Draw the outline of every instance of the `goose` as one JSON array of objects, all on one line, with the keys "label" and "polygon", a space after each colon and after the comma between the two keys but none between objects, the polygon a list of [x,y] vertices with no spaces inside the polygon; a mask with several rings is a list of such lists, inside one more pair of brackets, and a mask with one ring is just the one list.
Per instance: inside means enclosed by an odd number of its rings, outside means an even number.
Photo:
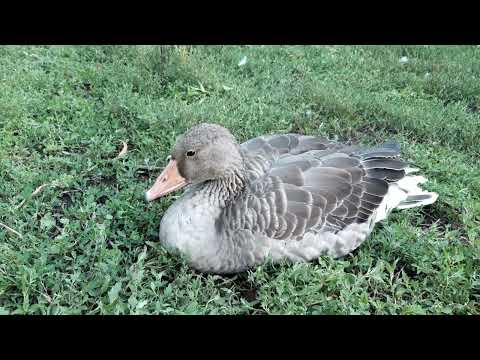
[{"label": "goose", "polygon": [[159,236],[161,244],[170,251],[182,254],[192,268],[205,273],[228,274],[243,272],[268,261],[309,262],[322,256],[341,258],[351,253],[367,239],[376,223],[386,219],[393,209],[403,209],[433,204],[439,194],[423,190],[419,185],[427,181],[426,177],[410,174],[419,171],[400,158],[400,145],[392,140],[378,147],[368,148],[343,144],[323,137],[292,134],[263,135],[239,144],[229,130],[217,124],[203,123],[194,126],[178,138],[169,157],[168,164],[145,194],[146,201],[150,202],[182,188],[185,192],[167,210],[161,218]]}]

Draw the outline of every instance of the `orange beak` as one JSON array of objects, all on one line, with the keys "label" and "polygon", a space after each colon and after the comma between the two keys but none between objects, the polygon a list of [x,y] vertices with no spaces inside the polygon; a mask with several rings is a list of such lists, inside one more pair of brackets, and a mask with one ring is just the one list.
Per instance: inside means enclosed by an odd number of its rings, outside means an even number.
[{"label": "orange beak", "polygon": [[154,184],[145,194],[145,199],[149,202],[154,200],[169,193],[179,189],[187,185],[187,181],[179,174],[177,165],[176,160],[171,160],[156,180]]}]

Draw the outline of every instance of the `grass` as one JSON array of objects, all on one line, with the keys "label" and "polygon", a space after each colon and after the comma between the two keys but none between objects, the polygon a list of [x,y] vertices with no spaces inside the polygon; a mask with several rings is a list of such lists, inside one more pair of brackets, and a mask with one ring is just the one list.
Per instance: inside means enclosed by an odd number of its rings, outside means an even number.
[{"label": "grass", "polygon": [[[0,314],[480,314],[480,140],[480,47],[441,46],[101,46],[1,46],[0,57],[0,222],[12,230],[0,225]],[[356,252],[341,260],[322,258],[309,264],[267,264],[249,272],[230,277],[196,274],[182,259],[168,253],[158,244],[158,227],[163,211],[173,202],[172,196],[148,205],[142,200],[143,193],[152,183],[177,136],[199,120],[217,122],[230,128],[240,141],[266,133],[295,131],[374,145],[392,137],[401,142],[405,158],[421,167],[430,181],[426,187],[441,194],[434,206],[395,212]],[[124,140],[129,144],[126,156],[116,159]],[[244,55],[248,58],[245,66],[237,66]],[[409,59],[405,64],[399,61],[403,55]]]}]

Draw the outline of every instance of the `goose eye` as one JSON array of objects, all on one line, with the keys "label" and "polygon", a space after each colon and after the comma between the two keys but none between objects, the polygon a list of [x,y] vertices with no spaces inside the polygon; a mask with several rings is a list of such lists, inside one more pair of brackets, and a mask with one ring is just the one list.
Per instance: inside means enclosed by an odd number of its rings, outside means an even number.
[{"label": "goose eye", "polygon": [[194,156],[196,152],[192,150],[190,150],[186,152],[186,156],[190,157]]}]

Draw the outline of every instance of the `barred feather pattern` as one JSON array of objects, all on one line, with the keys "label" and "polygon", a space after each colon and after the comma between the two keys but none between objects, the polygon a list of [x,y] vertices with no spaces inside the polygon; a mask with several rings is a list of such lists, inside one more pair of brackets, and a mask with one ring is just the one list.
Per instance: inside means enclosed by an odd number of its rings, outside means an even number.
[{"label": "barred feather pattern", "polygon": [[[337,257],[343,256],[352,251],[368,236],[376,221],[376,213],[381,206],[391,207],[382,211],[387,213],[398,204],[384,204],[391,184],[405,178],[408,164],[400,159],[400,148],[393,144],[386,144],[378,148],[363,150],[353,147],[349,147],[318,137],[288,134],[256,138],[242,144],[248,177],[247,186],[241,197],[227,206],[218,219],[225,237],[233,238],[237,234],[248,232],[261,235],[284,243],[304,241],[306,237],[315,237],[320,244],[321,237],[330,239],[330,243],[325,244],[321,253]],[[348,246],[338,245],[351,239],[342,239],[347,234],[351,238],[353,228],[360,229],[361,236]],[[313,251],[311,257],[321,255]],[[429,198],[431,194],[424,194],[424,198]],[[407,191],[401,199],[406,200]]]}]

